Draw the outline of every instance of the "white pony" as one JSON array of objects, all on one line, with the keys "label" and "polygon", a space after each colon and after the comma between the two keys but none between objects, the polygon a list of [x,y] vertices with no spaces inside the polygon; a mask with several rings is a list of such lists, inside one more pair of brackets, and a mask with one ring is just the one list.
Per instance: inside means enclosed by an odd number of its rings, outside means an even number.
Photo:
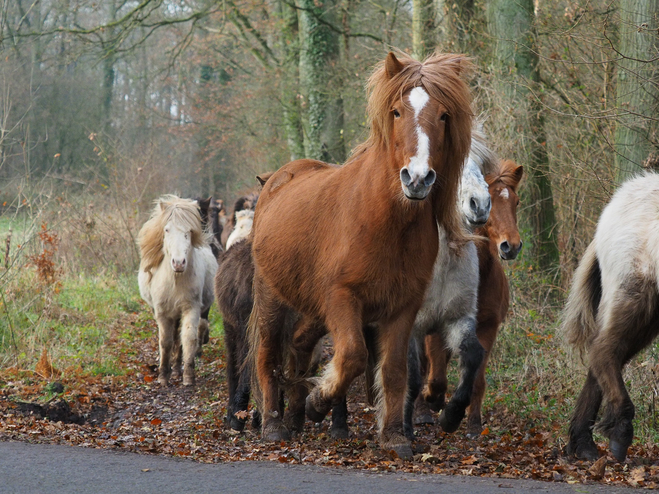
[{"label": "white pony", "polygon": [[623,184],[615,194],[601,215],[593,241],[586,250],[576,272],[563,316],[562,330],[568,343],[588,358],[588,374],[583,388],[578,398],[569,429],[568,453],[589,460],[598,459],[599,452],[592,435],[600,404],[605,403],[604,412],[597,429],[608,438],[611,451],[620,462],[624,461],[633,437],[634,406],[627,392],[621,370],[637,353],[650,344],[659,333],[659,173],[646,173]]},{"label": "white pony", "polygon": [[251,231],[254,217],[254,210],[242,210],[237,212],[236,213],[236,225],[227,239],[226,250],[227,250],[237,242],[247,237]]},{"label": "white pony", "polygon": [[194,358],[200,347],[199,332],[203,332],[208,322],[200,319],[201,312],[209,308],[213,300],[213,280],[218,265],[209,245],[210,235],[203,231],[197,202],[168,194],[158,200],[150,218],[143,226],[138,235],[141,258],[138,279],[141,297],[153,308],[159,331],[159,344],[160,354],[159,383],[166,387],[172,374],[171,363],[173,348],[175,352],[174,375],[181,375],[181,360],[183,365],[183,385],[195,385]]},{"label": "white pony", "polygon": [[[484,355],[484,350],[476,336],[477,299],[479,280],[479,264],[475,242],[469,242],[458,252],[451,246],[443,228],[439,228],[439,249],[431,283],[427,291],[423,305],[416,318],[410,343],[408,379],[408,398],[406,403],[404,420],[406,436],[413,437],[412,417],[416,398],[421,390],[422,382],[429,371],[419,368],[422,355],[430,355],[429,370],[432,376],[433,358],[444,358],[446,348],[460,356],[460,382],[449,403],[444,407],[443,398],[447,383],[429,380],[423,393],[424,397],[434,409],[444,408],[439,420],[441,427],[448,432],[456,431],[470,402],[474,381]],[[462,174],[458,198],[458,207],[469,232],[486,223],[491,207],[489,188],[484,176],[496,170],[498,160],[493,152],[488,148],[481,124],[477,123],[472,130],[472,142],[469,156]],[[421,412],[416,423],[428,423],[433,421],[431,415]],[[430,345],[424,352],[424,345]]]}]

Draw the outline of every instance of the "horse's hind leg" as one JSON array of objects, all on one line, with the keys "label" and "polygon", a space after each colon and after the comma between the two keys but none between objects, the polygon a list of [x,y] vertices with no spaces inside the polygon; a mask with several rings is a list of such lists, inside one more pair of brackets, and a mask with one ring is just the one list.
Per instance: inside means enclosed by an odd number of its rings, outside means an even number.
[{"label": "horse's hind leg", "polygon": [[174,346],[174,342],[175,332],[179,329],[175,326],[176,321],[166,317],[160,316],[156,316],[159,332],[159,348],[160,360],[158,381],[163,386],[167,386],[171,377],[171,364],[172,350]]},{"label": "horse's hind leg", "polygon": [[184,314],[181,321],[180,333],[183,365],[183,380],[182,384],[185,386],[193,386],[195,383],[194,359],[197,352],[198,342],[198,330],[200,318],[199,309],[193,308]]},{"label": "horse's hind leg", "polygon": [[262,438],[267,441],[278,441],[290,439],[290,434],[283,422],[283,410],[280,404],[279,378],[282,371],[283,358],[282,337],[283,325],[285,317],[285,309],[273,298],[268,289],[256,274],[254,280],[254,306],[251,318],[255,318],[256,330],[258,334],[258,341],[255,352],[256,364],[256,374],[261,392],[261,402]]},{"label": "horse's hind leg", "polygon": [[226,370],[228,390],[229,397],[227,411],[227,424],[234,430],[242,431],[246,421],[235,416],[235,413],[242,410],[236,406],[237,396],[236,391],[239,385],[241,361],[238,354],[239,338],[239,330],[225,318],[224,325],[224,337],[226,353]]},{"label": "horse's hind leg", "polygon": [[322,421],[334,405],[338,405],[344,398],[352,381],[365,371],[368,356],[361,319],[361,309],[352,293],[346,290],[340,290],[331,295],[329,303],[330,311],[325,322],[333,338],[334,348],[334,357],[326,369],[319,385],[315,387],[307,397],[305,410],[308,418],[317,423]]},{"label": "horse's hind leg", "polygon": [[567,446],[567,453],[576,457],[588,460],[596,460],[599,456],[599,451],[593,439],[592,432],[602,400],[602,391],[593,373],[589,371],[586,381],[578,398],[574,412],[572,416],[569,431],[569,442]]},{"label": "horse's hind leg", "polygon": [[606,294],[602,299],[601,306],[605,308],[600,315],[601,330],[589,348],[589,353],[591,357],[590,368],[602,391],[606,408],[598,428],[609,440],[610,451],[621,463],[626,457],[627,450],[633,439],[633,421],[635,409],[626,389],[622,375],[622,369],[629,360],[652,341],[656,335],[659,323],[656,286],[645,279],[632,279],[627,280],[613,296]]},{"label": "horse's hind leg", "polygon": [[317,344],[326,331],[322,324],[303,318],[296,323],[292,342],[293,349],[287,363],[287,374],[294,382],[287,391],[289,404],[285,422],[290,431],[299,433],[303,431],[305,416],[306,397],[310,393],[306,378],[315,374],[319,366],[321,347]]},{"label": "horse's hind leg", "polygon": [[446,348],[446,341],[440,329],[424,337],[424,353],[427,364],[427,369],[426,374],[427,380],[422,393],[423,400],[428,404],[431,410],[438,412],[445,407],[445,395],[448,387],[447,372],[448,363],[451,357],[451,350]]},{"label": "horse's hind leg", "polygon": [[476,335],[476,321],[472,318],[463,318],[455,325],[449,328],[449,341],[458,336],[461,340],[458,346],[460,361],[460,382],[451,399],[442,412],[439,418],[439,422],[443,430],[447,432],[453,432],[457,429],[465,414],[465,410],[470,403],[476,375],[483,360],[484,350]]},{"label": "horse's hind leg", "polygon": [[422,377],[420,365],[420,356],[419,343],[415,337],[411,337],[409,342],[408,355],[408,363],[407,382],[408,386],[406,400],[404,410],[404,420],[403,420],[405,436],[410,440],[414,440],[413,417],[416,402],[421,390],[422,382]]}]

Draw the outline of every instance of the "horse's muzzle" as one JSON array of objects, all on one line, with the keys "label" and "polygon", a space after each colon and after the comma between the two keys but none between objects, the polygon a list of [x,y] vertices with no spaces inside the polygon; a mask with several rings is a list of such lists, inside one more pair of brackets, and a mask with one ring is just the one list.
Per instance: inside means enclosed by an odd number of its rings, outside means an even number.
[{"label": "horse's muzzle", "polygon": [[499,244],[499,254],[502,260],[515,260],[522,248],[523,243],[520,239],[520,243],[517,245],[511,245],[508,241],[504,241]]},{"label": "horse's muzzle", "polygon": [[422,200],[427,197],[431,190],[436,178],[436,174],[434,170],[430,169],[424,177],[412,177],[407,167],[403,167],[400,172],[400,178],[403,191],[406,197],[411,200]]}]

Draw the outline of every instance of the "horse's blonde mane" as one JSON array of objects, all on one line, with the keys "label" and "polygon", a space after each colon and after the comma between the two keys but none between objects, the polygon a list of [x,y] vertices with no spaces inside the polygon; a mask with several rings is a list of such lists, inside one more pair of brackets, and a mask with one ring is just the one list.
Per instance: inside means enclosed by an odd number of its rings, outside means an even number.
[{"label": "horse's blonde mane", "polygon": [[203,230],[200,213],[196,201],[189,199],[183,199],[175,195],[165,195],[157,199],[149,220],[143,225],[138,235],[138,242],[141,258],[140,269],[150,275],[152,270],[158,267],[164,258],[163,243],[165,226],[170,220],[185,229],[190,229],[192,246],[196,248],[209,245],[209,234]]}]

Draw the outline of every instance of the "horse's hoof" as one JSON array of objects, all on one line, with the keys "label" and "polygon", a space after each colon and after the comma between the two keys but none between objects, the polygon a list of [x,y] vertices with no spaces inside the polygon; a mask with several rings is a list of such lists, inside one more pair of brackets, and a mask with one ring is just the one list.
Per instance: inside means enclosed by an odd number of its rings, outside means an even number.
[{"label": "horse's hoof", "polygon": [[181,378],[182,374],[181,370],[179,369],[173,369],[171,374],[171,378],[177,380]]},{"label": "horse's hoof", "polygon": [[273,442],[288,441],[291,437],[290,433],[286,427],[280,423],[275,425],[267,426],[264,429],[262,435],[264,441]]},{"label": "horse's hoof", "polygon": [[416,416],[414,422],[415,425],[432,425],[434,424],[434,420],[433,416],[429,413],[424,413]]},{"label": "horse's hoof", "polygon": [[330,433],[332,439],[337,439],[335,440],[344,439],[348,439],[349,437],[349,431],[347,427],[338,427],[336,428],[332,427]]},{"label": "horse's hoof", "polygon": [[458,429],[461,422],[465,415],[465,410],[452,405],[450,404],[444,409],[440,415],[439,420],[439,424],[445,432],[449,433],[453,433]]},{"label": "horse's hoof", "polygon": [[573,456],[579,459],[591,461],[597,460],[600,456],[599,451],[592,438],[588,438],[587,442],[580,444],[577,443],[577,441],[571,440],[568,444],[566,450],[568,456]]},{"label": "horse's hoof", "polygon": [[238,418],[234,415],[232,415],[229,420],[229,425],[231,429],[235,431],[242,432],[244,429],[245,425],[245,421]]},{"label": "horse's hoof", "polygon": [[625,461],[629,444],[625,444],[614,439],[611,439],[609,443],[610,450],[619,463],[623,463]]},{"label": "horse's hoof", "polygon": [[322,399],[320,396],[319,388],[314,388],[311,393],[306,397],[305,410],[306,415],[312,422],[317,423],[322,422],[326,416],[330,411],[332,407],[331,402]]},{"label": "horse's hoof", "polygon": [[467,428],[467,432],[466,437],[471,440],[476,439],[480,437],[483,431],[482,427],[479,422],[479,424],[469,424]]},{"label": "horse's hoof", "polygon": [[169,378],[167,375],[161,374],[158,377],[158,381],[161,386],[165,387],[169,386]]},{"label": "horse's hoof", "polygon": [[192,376],[188,375],[184,375],[183,377],[183,381],[182,382],[183,386],[195,386],[195,377],[193,374]]},{"label": "horse's hoof", "polygon": [[411,445],[411,441],[399,433],[395,433],[385,440],[384,438],[381,440],[382,448],[387,451],[394,451],[399,458],[404,460],[413,458],[414,453]]}]

